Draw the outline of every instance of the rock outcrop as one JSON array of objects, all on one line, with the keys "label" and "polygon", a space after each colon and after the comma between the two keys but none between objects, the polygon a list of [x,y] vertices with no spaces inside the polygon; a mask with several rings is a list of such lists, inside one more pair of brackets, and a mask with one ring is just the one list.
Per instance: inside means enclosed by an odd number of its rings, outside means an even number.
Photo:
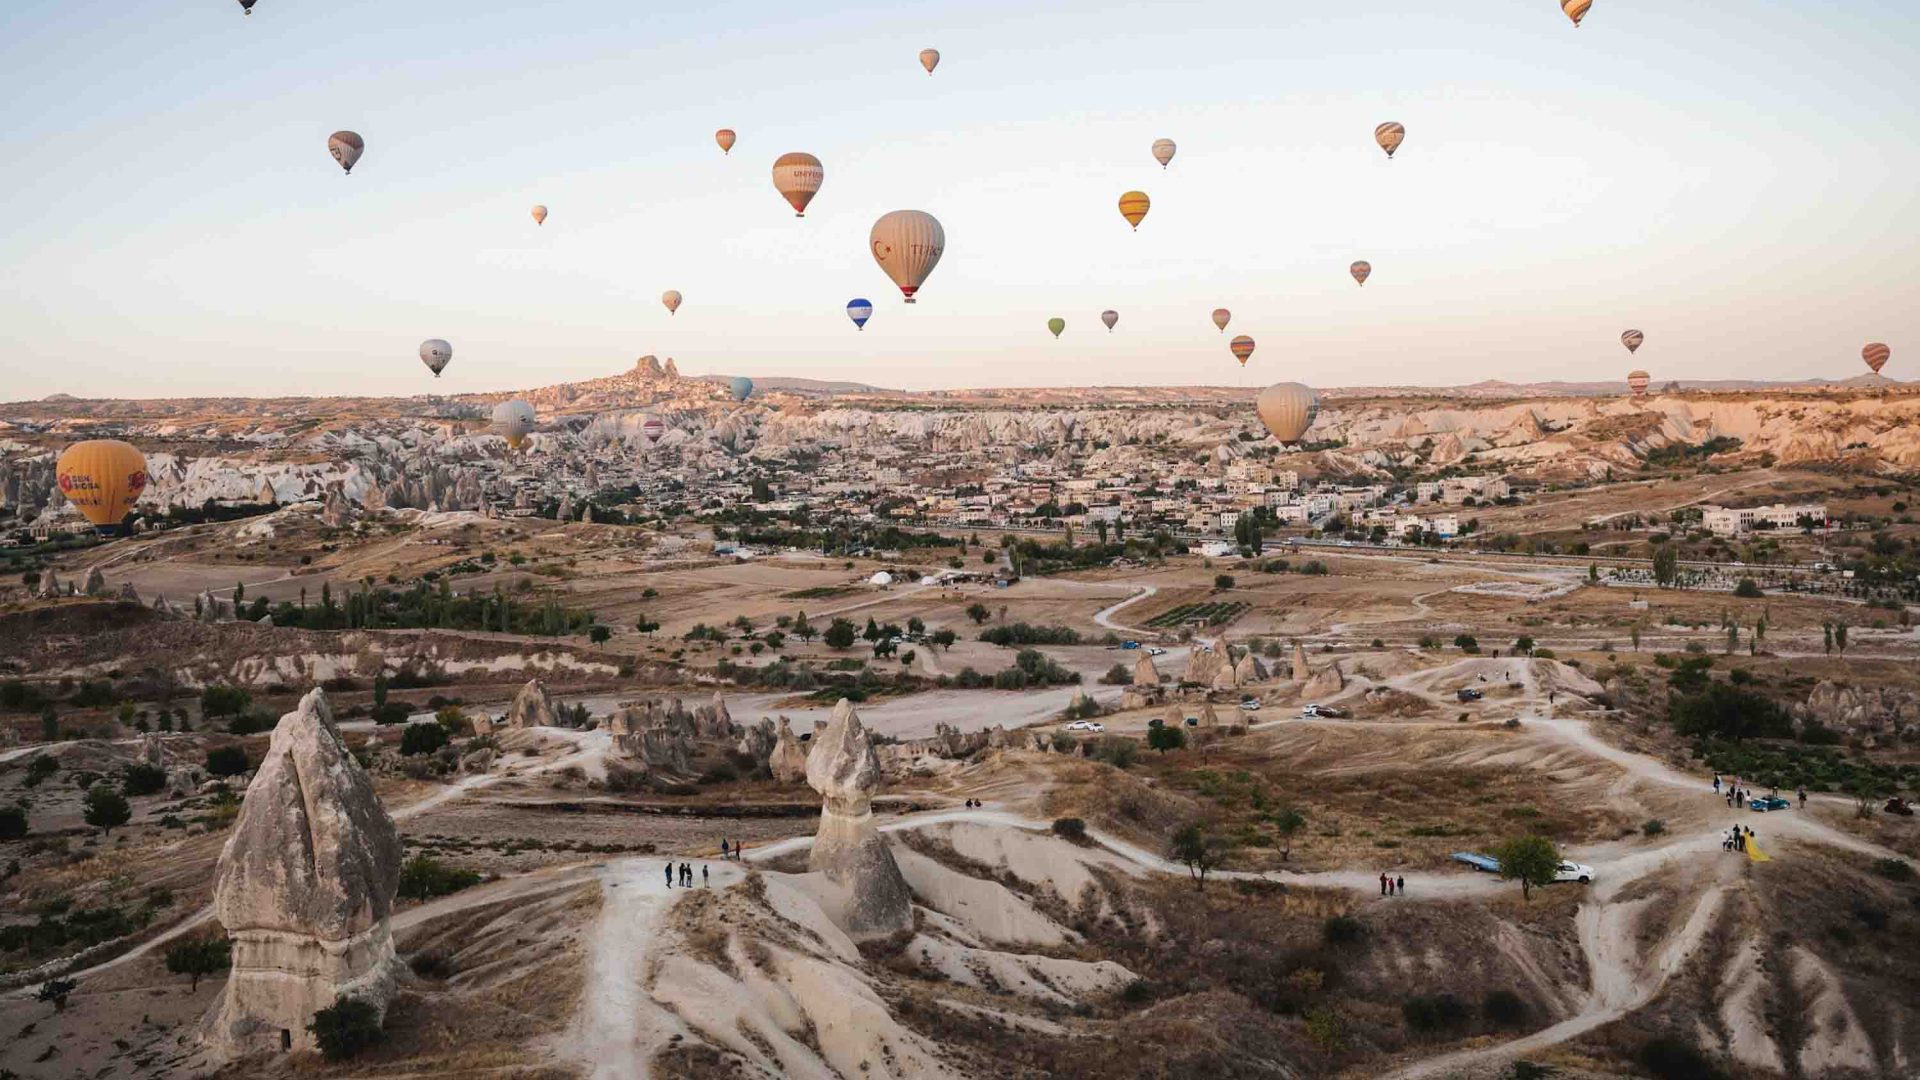
[{"label": "rock outcrop", "polygon": [[809,756],[806,748],[792,730],[789,718],[783,716],[779,718],[775,745],[768,758],[769,769],[775,781],[784,784],[797,783],[807,779]]},{"label": "rock outcrop", "polygon": [[107,594],[108,588],[103,575],[98,567],[92,567],[89,571],[85,579],[83,591],[86,596],[93,597],[99,597]]},{"label": "rock outcrop", "polygon": [[557,726],[552,698],[542,680],[536,678],[529,681],[515,697],[503,721],[504,726],[511,728],[549,727]]},{"label": "rock outcrop", "polygon": [[375,793],[372,782],[341,740],[322,691],[314,690],[278,722],[265,757],[246,792],[238,820],[218,861],[213,910],[232,940],[232,970],[223,996],[203,1031],[208,1044],[224,1057],[315,1046],[307,1027],[316,1012],[343,997],[359,998],[384,1011],[394,986],[397,965],[388,923],[397,887],[402,853],[395,826]]},{"label": "rock outcrop", "polygon": [[1802,727],[1815,724],[1851,738],[1857,738],[1870,747],[1889,742],[1920,737],[1920,695],[1901,688],[1846,686],[1823,680],[1812,690],[1804,704],[1792,710]]},{"label": "rock outcrop", "polygon": [[1213,687],[1224,671],[1231,679],[1231,666],[1222,654],[1198,644],[1191,649],[1181,682]]},{"label": "rock outcrop", "polygon": [[1297,683],[1304,683],[1311,677],[1308,663],[1304,647],[1300,641],[1296,640],[1292,644],[1291,661],[1291,679]]},{"label": "rock outcrop", "polygon": [[876,828],[870,803],[881,781],[881,767],[868,736],[850,702],[842,698],[825,730],[814,738],[806,768],[807,782],[824,797],[821,821],[809,859],[809,867],[845,892],[845,902],[837,922],[855,940],[887,936],[913,926],[912,896],[888,846]]},{"label": "rock outcrop", "polygon": [[1309,699],[1319,699],[1333,696],[1345,689],[1344,676],[1336,663],[1331,663],[1308,679],[1302,690],[1302,697]]},{"label": "rock outcrop", "polygon": [[1269,674],[1263,662],[1249,649],[1234,666],[1235,683],[1242,686],[1267,679]]},{"label": "rock outcrop", "polygon": [[1137,687],[1158,687],[1161,683],[1161,678],[1150,654],[1143,651],[1133,667],[1132,684]]}]

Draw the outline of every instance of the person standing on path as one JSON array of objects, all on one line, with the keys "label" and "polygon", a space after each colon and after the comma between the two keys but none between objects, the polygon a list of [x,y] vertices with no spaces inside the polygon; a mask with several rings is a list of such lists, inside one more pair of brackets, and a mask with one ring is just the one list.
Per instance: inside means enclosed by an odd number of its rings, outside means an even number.
[{"label": "person standing on path", "polygon": [[723,860],[728,859],[730,855],[729,841],[723,837],[722,844],[722,854]]},{"label": "person standing on path", "polygon": [[1389,880],[1386,874],[1382,872],[1379,878],[1382,896],[1389,895]]},{"label": "person standing on path", "polygon": [[666,866],[665,870],[666,874],[666,884],[669,889],[673,888],[675,868],[670,861]]},{"label": "person standing on path", "polygon": [[1404,896],[1405,884],[1404,876],[1397,876],[1395,882],[1395,887],[1397,895]]},{"label": "person standing on path", "polygon": [[703,864],[701,869],[702,888],[709,886],[709,874],[707,865]]},{"label": "person standing on path", "polygon": [[1712,784],[1713,791],[1717,794],[1721,791],[1721,778],[1717,772],[1713,775]]},{"label": "person standing on path", "polygon": [[1807,793],[1805,787],[1801,786],[1797,791],[1799,809],[1804,810],[1807,800]]}]

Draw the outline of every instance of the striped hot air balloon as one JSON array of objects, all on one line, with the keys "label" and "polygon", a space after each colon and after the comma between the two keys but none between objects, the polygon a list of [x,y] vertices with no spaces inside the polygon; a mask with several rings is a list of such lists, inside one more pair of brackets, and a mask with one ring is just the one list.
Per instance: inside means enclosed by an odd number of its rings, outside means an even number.
[{"label": "striped hot air balloon", "polygon": [[664,433],[665,427],[663,422],[658,416],[648,415],[642,425],[642,434],[650,444],[657,444]]},{"label": "striped hot air balloon", "polygon": [[807,207],[823,185],[824,171],[821,162],[813,155],[802,152],[790,152],[777,159],[772,174],[776,188],[795,210],[797,217],[803,217]]},{"label": "striped hot air balloon", "polygon": [[855,298],[846,305],[846,313],[858,330],[863,330],[865,325],[869,320],[873,312],[873,306],[870,300],[863,298]]},{"label": "striped hot air balloon", "polygon": [[1229,324],[1232,316],[1230,310],[1223,308],[1213,310],[1211,317],[1213,322],[1222,334],[1226,328]]},{"label": "striped hot air balloon", "polygon": [[1579,27],[1592,5],[1592,0],[1562,0],[1562,10],[1571,19],[1575,26]]},{"label": "striped hot air balloon", "polygon": [[1176,154],[1177,148],[1176,143],[1172,139],[1162,138],[1155,141],[1152,145],[1152,153],[1155,160],[1162,165],[1163,169],[1167,167]]},{"label": "striped hot air balloon", "polygon": [[1230,341],[1230,349],[1243,368],[1255,350],[1255,341],[1252,337],[1245,335],[1240,335]]},{"label": "striped hot air balloon", "polygon": [[1371,264],[1364,260],[1353,262],[1350,267],[1350,273],[1357,283],[1364,286],[1372,271]]},{"label": "striped hot air balloon", "polygon": [[1119,210],[1124,219],[1136,230],[1150,209],[1151,201],[1146,193],[1138,191],[1128,191],[1121,196],[1118,203]]},{"label": "striped hot air balloon", "polygon": [[63,451],[56,463],[56,484],[69,502],[101,533],[115,533],[150,481],[143,455],[128,443],[118,440],[88,440],[71,445]]},{"label": "striped hot air balloon", "polygon": [[1637,353],[1638,348],[1644,343],[1645,335],[1640,331],[1633,328],[1624,332],[1621,336],[1621,341],[1630,354]]},{"label": "striped hot air balloon", "polygon": [[1881,370],[1890,359],[1891,351],[1888,345],[1876,342],[1867,344],[1862,351],[1863,360],[1875,374],[1879,374]]},{"label": "striped hot air balloon", "polygon": [[730,155],[730,151],[736,141],[736,134],[733,129],[723,128],[716,131],[715,136],[716,141],[725,154]]},{"label": "striped hot air balloon", "polygon": [[1289,382],[1273,385],[1260,392],[1256,400],[1256,411],[1263,424],[1277,440],[1289,444],[1298,442],[1317,418],[1319,407],[1317,396],[1312,389],[1300,383]]},{"label": "striped hot air balloon", "polygon": [[1386,122],[1377,126],[1375,132],[1376,141],[1387,155],[1391,159],[1405,138],[1405,129],[1403,125],[1397,122]]},{"label": "striped hot air balloon", "polygon": [[1630,390],[1633,396],[1644,396],[1650,384],[1650,377],[1647,371],[1641,370],[1634,370],[1628,374],[1627,381]]},{"label": "striped hot air balloon", "polygon": [[1102,312],[1101,320],[1111,333],[1119,319],[1119,312],[1110,309]]}]

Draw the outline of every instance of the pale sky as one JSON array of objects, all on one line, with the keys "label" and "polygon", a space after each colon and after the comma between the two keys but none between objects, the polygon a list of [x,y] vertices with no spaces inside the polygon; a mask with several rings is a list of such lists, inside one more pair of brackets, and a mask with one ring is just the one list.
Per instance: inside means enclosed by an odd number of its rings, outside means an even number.
[{"label": "pale sky", "polygon": [[[1241,382],[1225,339],[1243,331],[1259,341],[1245,384],[1297,379],[1320,385],[1616,378],[1637,364],[1660,378],[1855,376],[1866,340],[1892,344],[1891,377],[1912,378],[1920,357],[1913,273],[1920,250],[1920,12],[1890,0],[1724,4],[1599,0],[1577,31],[1552,0],[1168,2],[945,0],[830,5],[736,0],[666,9],[625,0],[261,0],[251,19],[231,0],[12,0],[0,5],[0,138],[7,212],[0,236],[0,397],[462,392],[516,388],[611,374],[652,352],[687,372],[848,379],[895,387]],[[945,258],[909,308],[867,252],[872,220],[902,207],[934,213],[948,234]],[[801,222],[772,189],[772,160],[793,149],[822,158],[826,185]],[[326,154],[327,135],[356,129],[369,147],[350,178]],[[429,336],[453,342],[454,363],[436,384],[416,357]],[[1138,187],[1155,205],[1137,235],[1118,216],[1118,195]],[[1390,163],[1371,138],[1382,120],[1404,122],[1408,141]],[[877,306],[863,334],[843,314],[856,295]],[[1148,149],[1162,135],[1180,146],[1163,172]],[[1617,338],[1630,325],[1648,336],[1631,362]],[[928,45],[944,55],[930,79],[915,58]],[[1346,272],[1361,257],[1375,268],[1364,290]],[[712,140],[721,126],[740,132],[730,158]],[[1225,338],[1208,321],[1217,305],[1235,312]],[[686,295],[674,318],[657,299],[669,287]],[[1106,307],[1122,314],[1116,334],[1098,325]]]}]

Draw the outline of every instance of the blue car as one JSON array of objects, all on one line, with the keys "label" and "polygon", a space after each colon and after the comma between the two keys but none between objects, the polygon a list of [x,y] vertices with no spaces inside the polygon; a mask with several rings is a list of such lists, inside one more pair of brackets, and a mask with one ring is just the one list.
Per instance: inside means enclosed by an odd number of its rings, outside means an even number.
[{"label": "blue car", "polygon": [[1132,640],[1124,641],[1121,648],[1125,650],[1136,650],[1140,648],[1139,642]]},{"label": "blue car", "polygon": [[1750,809],[1756,812],[1764,812],[1789,809],[1792,805],[1788,799],[1777,796],[1765,796],[1751,799],[1749,803]]}]

